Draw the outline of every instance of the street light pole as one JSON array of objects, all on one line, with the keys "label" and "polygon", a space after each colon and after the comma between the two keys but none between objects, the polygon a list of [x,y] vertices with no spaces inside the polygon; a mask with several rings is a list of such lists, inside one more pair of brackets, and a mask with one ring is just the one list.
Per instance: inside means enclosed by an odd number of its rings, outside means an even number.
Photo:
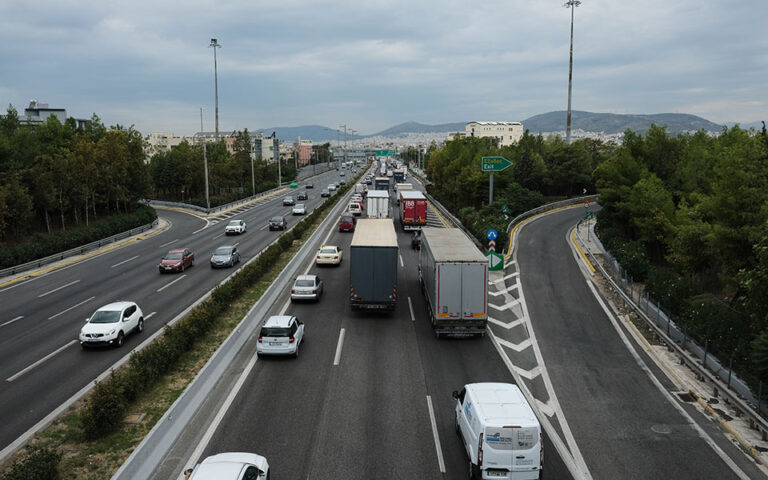
[{"label": "street light pole", "polygon": [[209,191],[208,174],[206,147],[203,128],[203,124],[202,107],[200,109],[201,133],[200,131],[203,149],[204,163],[205,192],[206,199],[206,203],[207,209],[210,209]]},{"label": "street light pole", "polygon": [[219,119],[218,96],[217,68],[217,57],[216,50],[222,46],[217,43],[217,39],[212,37],[209,47],[212,47],[214,52],[215,81],[215,132],[217,142],[219,137]]},{"label": "street light pole", "polygon": [[572,85],[573,48],[573,35],[574,13],[575,7],[578,7],[582,2],[578,0],[568,0],[564,5],[565,8],[571,7],[571,18],[570,41],[569,75],[568,94],[567,116],[566,135],[566,144],[570,145],[571,139],[571,107]]},{"label": "street light pole", "polygon": [[347,125],[345,124],[346,125],[342,125],[339,127],[344,129],[344,146],[343,153],[344,163],[348,162],[347,161]]}]

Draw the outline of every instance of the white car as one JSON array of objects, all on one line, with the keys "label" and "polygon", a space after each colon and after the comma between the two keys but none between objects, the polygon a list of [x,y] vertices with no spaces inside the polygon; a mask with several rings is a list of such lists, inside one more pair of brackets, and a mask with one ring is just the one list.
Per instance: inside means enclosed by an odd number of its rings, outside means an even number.
[{"label": "white car", "polygon": [[327,188],[328,188],[329,191],[335,191],[336,189],[336,185],[334,183],[330,183],[332,184],[329,184]]},{"label": "white car", "polygon": [[267,480],[270,478],[268,462],[265,457],[256,454],[239,452],[229,452],[214,455],[206,458],[193,469],[189,469],[184,472],[185,476],[185,480]]},{"label": "white car", "polygon": [[124,341],[125,336],[135,331],[139,332],[143,331],[144,325],[143,313],[136,303],[124,301],[108,304],[98,309],[90,318],[86,319],[86,324],[80,331],[79,340],[83,349],[99,346],[110,346],[121,347]]},{"label": "white car", "polygon": [[316,265],[323,265],[327,264],[334,265],[339,265],[342,260],[342,255],[343,251],[336,246],[330,245],[323,245],[319,250],[316,256]]},{"label": "white car", "polygon": [[225,228],[225,235],[236,234],[241,234],[246,232],[246,225],[245,221],[241,220],[231,220]]},{"label": "white car", "polygon": [[259,335],[257,345],[257,357],[268,354],[281,355],[291,355],[298,359],[299,351],[299,347],[304,338],[304,324],[297,317],[290,315],[280,315],[269,317],[262,326]]},{"label": "white car", "polygon": [[293,207],[292,211],[292,215],[305,215],[306,211],[305,204],[297,204]]}]

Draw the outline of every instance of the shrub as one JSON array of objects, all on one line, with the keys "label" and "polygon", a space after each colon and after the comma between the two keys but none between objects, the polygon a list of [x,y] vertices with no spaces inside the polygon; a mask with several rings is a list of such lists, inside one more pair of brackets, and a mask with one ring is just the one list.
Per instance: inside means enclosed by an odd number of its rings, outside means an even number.
[{"label": "shrub", "polygon": [[14,463],[1,477],[2,480],[57,480],[59,476],[57,468],[63,454],[47,447],[33,447],[29,453],[19,460]]},{"label": "shrub", "polygon": [[676,316],[681,314],[687,299],[693,292],[693,288],[690,282],[672,271],[664,268],[654,266],[650,266],[645,287],[647,292],[654,301],[658,302],[669,312]]}]

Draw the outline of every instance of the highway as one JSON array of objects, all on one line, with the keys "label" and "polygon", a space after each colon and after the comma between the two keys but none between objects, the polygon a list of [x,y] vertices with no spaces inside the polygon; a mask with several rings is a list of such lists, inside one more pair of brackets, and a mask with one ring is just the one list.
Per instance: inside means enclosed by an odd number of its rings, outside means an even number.
[{"label": "highway", "polygon": [[[138,345],[232,273],[232,269],[211,269],[209,263],[210,253],[219,245],[236,244],[242,255],[241,266],[280,235],[279,231],[267,231],[267,219],[278,214],[286,215],[290,228],[300,217],[290,217],[291,207],[282,206],[282,194],[234,211],[225,218],[206,219],[172,210],[159,210],[158,215],[169,222],[170,227],[163,232],[49,272],[31,279],[14,282],[0,280],[0,423],[0,450],[7,446]],[[135,300],[144,312],[145,332],[128,336],[122,348],[83,351],[78,344],[77,335],[86,318],[98,307],[117,300]],[[157,268],[160,257],[171,248],[189,247],[196,255],[196,265],[182,273],[160,275]],[[310,179],[316,187],[308,191],[310,198],[306,203],[309,211],[321,203],[320,190],[339,178],[339,172],[332,170]],[[244,219],[247,224],[247,233],[237,236],[224,237],[224,227],[229,219]],[[304,167],[303,175],[311,174],[311,168]],[[286,194],[295,194],[297,190],[288,190]]]},{"label": "highway", "polygon": [[[224,451],[248,451],[268,457],[272,478],[350,479],[384,478],[458,479],[467,477],[468,460],[454,429],[454,401],[450,394],[470,382],[493,381],[514,382],[508,368],[496,352],[489,337],[469,339],[436,339],[426,318],[426,307],[417,277],[418,251],[410,248],[411,233],[404,233],[396,220],[401,260],[398,276],[398,304],[395,312],[384,314],[351,311],[348,305],[349,260],[336,267],[316,267],[312,258],[305,259],[308,272],[320,275],[326,283],[324,295],[318,303],[288,303],[288,291],[273,307],[272,315],[285,311],[305,322],[306,343],[302,345],[299,358],[263,358],[256,361],[238,394],[199,458]],[[176,446],[154,478],[175,478],[187,464],[178,464],[178,459],[188,459],[201,440],[192,434],[185,445]],[[546,467],[549,478],[572,479],[557,452],[545,442]],[[353,235],[332,230],[326,243],[338,245],[347,252]],[[255,361],[255,335],[243,350],[243,355]],[[215,412],[203,412],[193,428]]]}]

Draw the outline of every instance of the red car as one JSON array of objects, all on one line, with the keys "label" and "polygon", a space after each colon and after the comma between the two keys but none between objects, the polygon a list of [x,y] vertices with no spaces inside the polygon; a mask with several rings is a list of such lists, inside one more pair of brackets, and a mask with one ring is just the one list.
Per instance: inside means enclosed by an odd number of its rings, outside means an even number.
[{"label": "red car", "polygon": [[341,215],[338,226],[340,232],[347,231],[354,232],[355,228],[356,220],[352,215]]},{"label": "red car", "polygon": [[161,260],[161,262],[158,267],[160,273],[172,272],[176,271],[183,272],[186,267],[190,267],[194,265],[194,254],[188,249],[172,249]]}]

